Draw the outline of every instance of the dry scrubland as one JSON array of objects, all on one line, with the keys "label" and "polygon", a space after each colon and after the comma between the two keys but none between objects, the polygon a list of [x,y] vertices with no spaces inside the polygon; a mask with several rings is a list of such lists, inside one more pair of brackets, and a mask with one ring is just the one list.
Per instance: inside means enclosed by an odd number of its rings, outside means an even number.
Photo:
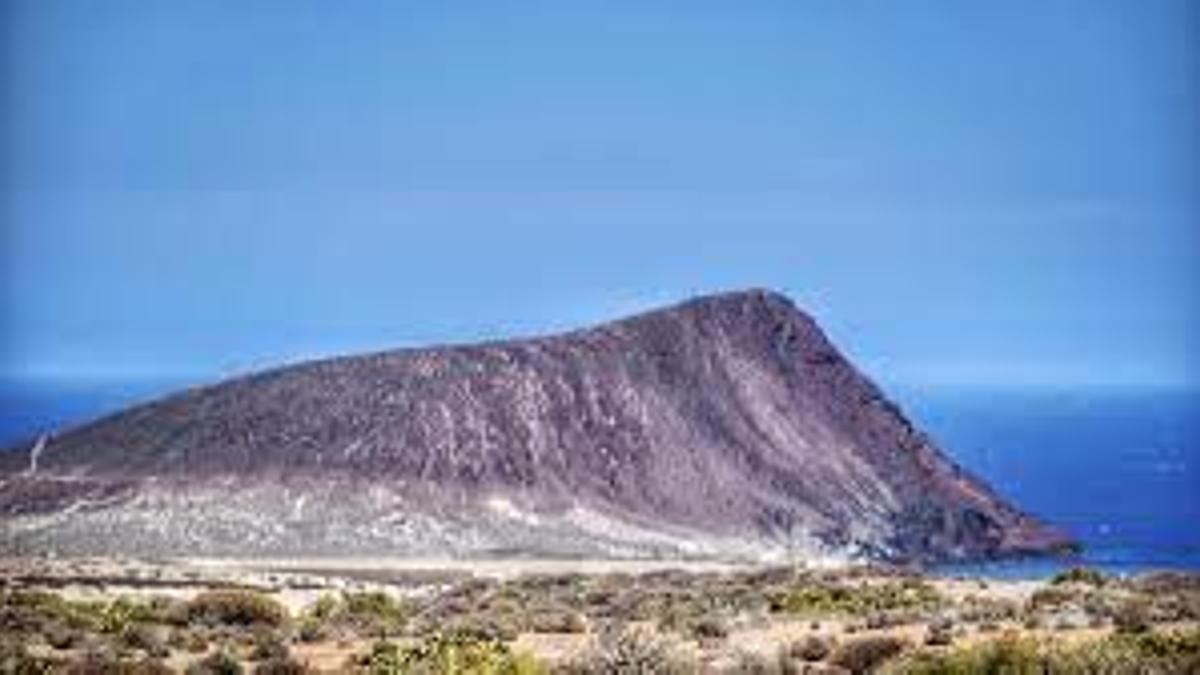
[{"label": "dry scrubland", "polygon": [[711,566],[677,570],[613,566],[581,573],[530,564],[539,574],[509,575],[522,564],[483,566],[487,575],[378,565],[287,567],[121,561],[4,560],[0,606],[0,672],[163,673],[727,673],[1196,673],[1200,671],[1200,575],[1159,573],[1133,578],[1113,578],[1080,569],[1043,583],[930,579],[902,571],[878,568],[815,570],[799,568],[727,569]]}]

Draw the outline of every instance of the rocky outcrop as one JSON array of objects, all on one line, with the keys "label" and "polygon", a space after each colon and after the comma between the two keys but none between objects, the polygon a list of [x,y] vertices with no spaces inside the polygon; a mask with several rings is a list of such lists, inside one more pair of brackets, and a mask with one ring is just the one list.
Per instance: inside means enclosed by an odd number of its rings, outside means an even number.
[{"label": "rocky outcrop", "polygon": [[753,290],[699,298],[673,307],[558,336],[470,345],[399,350],[299,364],[177,394],[50,437],[31,472],[27,450],[0,458],[0,508],[7,549],[77,552],[312,553],[481,554],[499,552],[581,555],[862,555],[892,559],[978,558],[1052,550],[1067,544],[1065,537],[1011,506],[953,463],[830,343],[814,321],[780,294]]}]

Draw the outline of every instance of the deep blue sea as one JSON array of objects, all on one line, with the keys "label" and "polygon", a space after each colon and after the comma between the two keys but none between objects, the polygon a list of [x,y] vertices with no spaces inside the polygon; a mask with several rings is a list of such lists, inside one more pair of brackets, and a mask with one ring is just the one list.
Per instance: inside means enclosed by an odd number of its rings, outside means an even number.
[{"label": "deep blue sea", "polygon": [[[1170,568],[1200,569],[1200,390],[1111,388],[1018,390],[994,388],[948,389],[897,391],[907,411],[956,460],[1026,510],[1065,528],[1086,547],[1080,562],[1118,573]],[[1045,560],[1026,561],[948,568],[947,572],[977,572],[995,576],[1042,576],[1058,570],[1065,563]]]},{"label": "deep blue sea", "polygon": [[[989,481],[999,492],[1034,513],[1067,529],[1086,546],[1081,562],[1120,572],[1166,568],[1200,569],[1200,391],[1095,388],[1047,390],[975,387],[971,388],[907,388],[891,392],[913,419],[962,465]],[[70,425],[174,389],[184,383],[146,380],[123,382],[106,381],[0,382],[0,448],[48,429]],[[946,573],[982,573],[995,576],[1040,576],[1053,572],[1064,563],[1042,560],[947,568]]]}]

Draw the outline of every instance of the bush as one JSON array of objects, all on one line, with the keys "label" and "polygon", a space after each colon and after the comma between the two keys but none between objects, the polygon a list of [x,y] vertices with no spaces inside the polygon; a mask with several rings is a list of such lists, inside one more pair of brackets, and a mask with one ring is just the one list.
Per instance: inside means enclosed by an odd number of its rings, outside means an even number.
[{"label": "bush", "polygon": [[376,643],[369,654],[358,661],[370,673],[388,674],[399,673],[415,675],[440,675],[448,672],[457,675],[523,675],[542,672],[541,667],[529,657],[514,655],[508,647],[500,642],[463,634],[431,636],[415,646],[401,648],[391,642],[381,641]]},{"label": "bush", "polygon": [[468,635],[480,640],[503,642],[515,640],[520,633],[524,620],[521,616],[514,615],[488,615],[476,616],[472,615],[455,617],[432,626],[427,626],[423,637],[434,637],[445,634]]},{"label": "bush", "polygon": [[210,624],[237,625],[241,626],[260,625],[279,627],[287,621],[287,613],[283,606],[273,599],[257,592],[242,590],[214,590],[204,592],[198,595],[187,604],[187,615],[190,621]]},{"label": "bush", "polygon": [[703,617],[694,621],[690,625],[690,632],[693,637],[703,641],[713,641],[725,639],[729,633],[729,629],[727,624],[722,619],[714,617]]},{"label": "bush", "polygon": [[575,634],[587,632],[587,620],[581,613],[564,609],[552,609],[532,613],[528,618],[527,627],[531,632],[540,633],[568,633]]},{"label": "bush", "polygon": [[177,630],[171,639],[172,645],[192,653],[204,653],[208,648],[209,642],[209,638],[205,629],[201,628],[186,628]]},{"label": "bush", "polygon": [[357,659],[357,665],[361,666],[369,673],[382,675],[402,672],[403,664],[400,648],[394,643],[384,640],[379,640],[373,644],[370,652]]},{"label": "bush", "polygon": [[186,675],[242,675],[244,670],[237,658],[225,649],[221,649],[190,665],[186,670]]},{"label": "bush", "polygon": [[11,673],[19,675],[60,672],[61,662],[31,654],[23,642],[11,636],[0,634],[0,673]]},{"label": "bush", "polygon": [[790,665],[781,660],[774,662],[760,654],[753,652],[740,650],[736,653],[732,669],[726,671],[727,675],[781,675],[785,671],[791,670]]},{"label": "bush", "polygon": [[407,619],[408,610],[386,593],[377,592],[343,593],[341,607],[334,611],[348,621],[363,629],[385,635],[400,631]]},{"label": "bush", "polygon": [[1053,577],[1050,582],[1053,585],[1060,585],[1070,583],[1077,583],[1097,587],[1101,587],[1107,584],[1109,578],[1101,572],[1092,568],[1080,567],[1073,567],[1073,568],[1060,572]]},{"label": "bush", "polygon": [[288,646],[277,633],[270,631],[261,631],[255,635],[249,658],[254,661],[286,660],[290,654]]},{"label": "bush", "polygon": [[315,602],[300,618],[300,637],[302,641],[311,642],[322,640],[332,635],[345,637],[349,635],[365,637],[386,638],[400,634],[407,623],[410,612],[408,608],[384,592],[343,593],[340,597],[326,595]]},{"label": "bush", "polygon": [[881,635],[858,638],[844,643],[834,651],[830,663],[846,669],[855,674],[871,672],[887,661],[897,656],[903,652],[907,645],[903,639],[892,636]]},{"label": "bush", "polygon": [[966,675],[975,673],[1024,675],[1044,672],[1036,641],[1029,638],[1022,638],[1014,634],[972,647],[943,653],[921,652],[898,668],[898,672],[908,675]]},{"label": "bush", "polygon": [[169,656],[170,651],[167,645],[167,636],[164,628],[143,623],[135,623],[127,626],[120,635],[120,642],[128,648],[141,650],[151,657],[162,658]]},{"label": "bush", "polygon": [[768,606],[773,610],[805,615],[824,615],[835,614],[859,616],[898,610],[932,609],[942,604],[942,598],[930,584],[917,580],[904,580],[900,582],[889,581],[885,583],[862,583],[857,586],[811,581],[800,584],[783,593],[776,593],[771,596]]},{"label": "bush", "polygon": [[827,658],[833,652],[834,644],[831,638],[814,635],[810,635],[791,644],[788,648],[789,656],[807,662],[818,662]]},{"label": "bush", "polygon": [[1035,639],[1009,634],[1002,638],[970,647],[941,653],[924,652],[915,655],[899,666],[895,672],[907,675],[964,675],[976,673],[1011,673],[1015,675],[1042,673],[1129,675],[1185,673],[1200,672],[1200,630],[1180,633],[1155,633],[1139,635],[1117,635],[1081,643],[1051,643],[1039,644]]},{"label": "bush", "polygon": [[82,636],[81,632],[75,629],[70,628],[59,622],[55,621],[47,624],[43,627],[42,632],[43,637],[48,645],[54,649],[59,650],[63,650],[70,649],[80,641]]},{"label": "bush", "polygon": [[581,658],[565,666],[563,671],[583,675],[604,675],[616,673],[633,675],[647,673],[668,675],[697,672],[697,666],[681,657],[672,645],[648,632],[639,630],[625,630],[611,640],[604,640]]},{"label": "bush", "polygon": [[1038,610],[1048,608],[1055,609],[1073,600],[1075,596],[1073,592],[1067,589],[1056,587],[1045,587],[1037,590],[1031,595],[1029,603],[1031,610]]},{"label": "bush", "polygon": [[1114,626],[1119,633],[1127,633],[1132,634],[1147,632],[1151,627],[1151,620],[1149,603],[1140,599],[1133,599],[1122,605],[1113,617]]},{"label": "bush", "polygon": [[925,644],[931,646],[947,646],[953,643],[954,638],[952,625],[944,623],[935,623],[927,628],[925,639]]},{"label": "bush", "polygon": [[61,627],[77,631],[99,632],[120,635],[129,625],[139,622],[155,622],[159,617],[150,605],[134,602],[125,598],[119,598],[111,602],[73,602],[64,599],[57,594],[45,591],[19,590],[0,594],[0,630],[10,634],[23,634],[31,636]]},{"label": "bush", "polygon": [[1111,639],[1112,643],[1131,645],[1142,659],[1152,662],[1191,667],[1187,672],[1200,672],[1200,629],[1193,628],[1187,631],[1150,633],[1136,636],[1117,636]]},{"label": "bush", "polygon": [[960,615],[963,621],[969,623],[999,623],[1005,621],[1015,620],[1019,618],[1021,611],[1020,605],[1015,601],[1000,599],[969,596],[964,601],[960,611]]},{"label": "bush", "polygon": [[149,601],[147,608],[150,615],[145,620],[157,623],[178,626],[185,626],[188,621],[188,603],[177,598],[164,596],[156,596]]},{"label": "bush", "polygon": [[112,634],[121,635],[131,626],[138,623],[154,623],[160,620],[158,613],[150,605],[133,601],[127,598],[119,598],[109,603],[87,604],[87,608],[79,607],[83,612],[93,611],[98,629],[103,632]]}]

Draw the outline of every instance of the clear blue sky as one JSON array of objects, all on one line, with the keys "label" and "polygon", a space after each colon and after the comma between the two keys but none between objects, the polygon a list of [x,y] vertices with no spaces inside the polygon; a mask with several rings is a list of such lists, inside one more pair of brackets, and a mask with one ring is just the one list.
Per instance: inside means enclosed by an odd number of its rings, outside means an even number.
[{"label": "clear blue sky", "polygon": [[945,2],[324,2],[3,0],[3,67],[0,375],[213,376],[317,354],[544,332],[608,318],[701,292],[748,286],[774,287],[795,297],[873,375],[887,382],[1200,383],[1200,10],[1189,0]]}]

